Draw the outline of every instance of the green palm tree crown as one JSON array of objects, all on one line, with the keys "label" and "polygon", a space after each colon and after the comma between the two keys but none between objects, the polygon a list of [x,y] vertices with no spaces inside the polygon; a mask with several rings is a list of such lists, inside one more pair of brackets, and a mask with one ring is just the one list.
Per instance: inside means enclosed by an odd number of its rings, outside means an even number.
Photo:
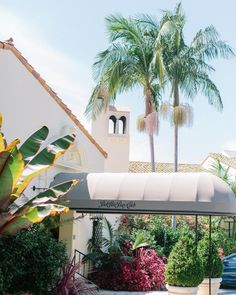
[{"label": "green palm tree crown", "polygon": [[142,16],[138,18],[125,18],[119,15],[112,15],[106,18],[106,25],[110,43],[109,48],[97,54],[96,61],[93,66],[94,77],[97,84],[91,96],[85,112],[94,118],[104,109],[108,106],[108,104],[116,99],[116,94],[128,91],[138,86],[142,87],[146,101],[145,108],[145,116],[157,108],[159,93],[159,87],[157,71],[152,67],[152,63],[154,51],[155,41],[157,37],[159,27],[157,21],[148,16]]},{"label": "green palm tree crown", "polygon": [[[173,99],[171,105],[172,109],[181,105],[180,98],[180,92],[187,98],[193,98],[199,93],[201,93],[207,97],[209,104],[214,106],[219,110],[223,110],[223,105],[219,90],[209,76],[215,70],[208,62],[219,57],[228,58],[234,56],[233,51],[227,43],[221,40],[217,31],[212,25],[207,27],[203,30],[198,31],[189,46],[185,43],[183,31],[186,23],[185,15],[183,14],[181,4],[178,4],[174,12],[169,11],[165,11],[161,21],[159,33],[156,43],[156,49],[154,60],[155,67],[165,75],[166,79],[171,84],[171,96]],[[179,121],[173,115],[173,123],[177,125],[182,123],[181,117]]]},{"label": "green palm tree crown", "polygon": [[179,3],[174,11],[164,11],[160,24],[159,34],[156,40],[155,50],[155,54],[153,62],[155,67],[163,78],[168,82],[171,88],[171,101],[166,103],[161,107],[161,111],[165,117],[169,119],[174,126],[174,155],[174,171],[178,171],[178,127],[188,124],[191,125],[193,112],[191,107],[187,104],[180,101],[180,93],[188,99],[192,99],[199,93],[203,94],[208,100],[209,104],[214,106],[219,110],[223,110],[223,105],[220,93],[217,87],[210,78],[210,75],[215,69],[208,63],[217,57],[228,58],[234,56],[234,52],[227,43],[221,40],[219,35],[215,28],[211,25],[202,30],[198,31],[190,44],[186,43],[184,37],[184,29],[186,22],[185,16]]},{"label": "green palm tree crown", "polygon": [[[106,50],[99,53],[93,67],[95,80],[97,84],[91,96],[88,104],[85,113],[90,115],[94,119],[102,110],[107,108],[110,103],[115,100],[117,94],[131,90],[136,87],[142,87],[145,99],[145,115],[140,117],[137,122],[137,126],[140,131],[145,131],[149,134],[151,158],[151,163],[152,171],[155,171],[154,143],[153,138],[153,132],[158,129],[158,124],[157,113],[153,112],[158,110],[158,101],[160,97],[160,92],[158,71],[153,67],[152,62],[154,55],[155,41],[158,35],[159,27],[158,22],[154,19],[145,15],[138,18],[125,18],[119,15],[112,15],[106,18],[106,22],[110,45]],[[152,115],[147,118],[150,113]]]}]

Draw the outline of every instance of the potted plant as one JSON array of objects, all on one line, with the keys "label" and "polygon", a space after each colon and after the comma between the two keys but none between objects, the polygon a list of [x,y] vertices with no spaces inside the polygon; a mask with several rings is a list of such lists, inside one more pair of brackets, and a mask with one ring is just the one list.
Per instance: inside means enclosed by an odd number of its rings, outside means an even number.
[{"label": "potted plant", "polygon": [[193,239],[187,236],[181,237],[172,250],[169,257],[165,272],[165,277],[167,284],[168,294],[171,295],[182,294],[187,295],[197,295],[198,290],[198,286],[202,281],[204,277],[203,267],[200,259],[198,256],[194,243]]},{"label": "potted plant", "polygon": [[200,240],[198,244],[198,254],[202,262],[202,263],[204,270],[204,276],[205,278],[199,287],[199,294],[202,295],[208,295],[209,293],[209,276],[211,279],[211,295],[217,295],[222,280],[221,276],[223,271],[223,263],[219,255],[216,245],[214,241],[212,241],[211,246],[211,260],[210,262],[209,240],[210,239],[205,238],[201,240]]}]

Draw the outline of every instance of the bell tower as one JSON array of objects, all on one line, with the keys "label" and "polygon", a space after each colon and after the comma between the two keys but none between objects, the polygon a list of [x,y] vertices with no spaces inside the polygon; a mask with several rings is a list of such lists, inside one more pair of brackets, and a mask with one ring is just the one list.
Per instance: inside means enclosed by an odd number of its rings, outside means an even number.
[{"label": "bell tower", "polygon": [[108,157],[105,161],[105,165],[104,172],[128,172],[129,162],[129,129],[130,113],[128,109],[124,108],[118,108],[114,106],[109,106],[107,110],[101,113],[92,124],[92,135],[97,142],[101,145],[108,154]]}]

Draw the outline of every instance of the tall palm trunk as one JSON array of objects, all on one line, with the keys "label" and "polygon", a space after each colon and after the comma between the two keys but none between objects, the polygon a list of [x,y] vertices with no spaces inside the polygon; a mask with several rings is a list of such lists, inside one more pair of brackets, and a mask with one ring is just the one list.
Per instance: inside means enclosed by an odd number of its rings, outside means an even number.
[{"label": "tall palm trunk", "polygon": [[179,125],[175,124],[174,129],[174,172],[178,172],[178,126]]},{"label": "tall palm trunk", "polygon": [[[175,173],[178,172],[178,123],[176,119],[174,117],[174,171]],[[179,92],[178,85],[175,85],[174,90],[174,101],[173,106],[174,108],[179,106]],[[172,216],[172,227],[175,231],[177,225],[176,216]]]},{"label": "tall palm trunk", "polygon": [[[145,92],[145,117],[146,117],[151,113],[154,111],[153,104],[153,97],[152,97],[150,89],[146,88],[144,92]],[[151,159],[151,166],[152,172],[154,172],[156,171],[155,166],[155,162],[154,145],[154,141],[153,134],[149,134],[150,153]]]},{"label": "tall palm trunk", "polygon": [[153,135],[149,135],[150,150],[151,158],[151,166],[152,172],[155,172],[156,171],[155,166],[155,162],[154,147],[154,140]]}]

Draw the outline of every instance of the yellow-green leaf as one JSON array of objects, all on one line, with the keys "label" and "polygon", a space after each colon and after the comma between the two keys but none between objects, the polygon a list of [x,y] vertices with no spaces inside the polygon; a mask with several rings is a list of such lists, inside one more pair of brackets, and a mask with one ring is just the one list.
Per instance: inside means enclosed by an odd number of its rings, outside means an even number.
[{"label": "yellow-green leaf", "polygon": [[26,166],[23,172],[16,189],[14,192],[16,195],[20,195],[34,178],[44,171],[51,167],[59,156],[61,156],[70,146],[74,141],[75,139],[75,135],[73,134],[71,135],[67,135],[61,138],[50,144],[33,158]]}]

